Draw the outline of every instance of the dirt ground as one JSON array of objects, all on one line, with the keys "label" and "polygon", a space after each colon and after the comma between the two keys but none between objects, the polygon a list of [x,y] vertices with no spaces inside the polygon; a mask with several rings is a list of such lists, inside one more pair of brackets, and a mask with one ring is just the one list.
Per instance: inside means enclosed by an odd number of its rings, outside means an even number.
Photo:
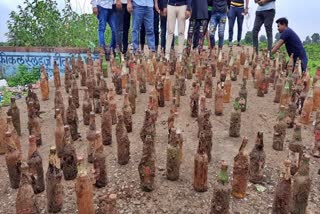
[{"label": "dirt ground", "polygon": [[[139,186],[140,182],[138,168],[142,152],[142,143],[139,134],[144,118],[144,111],[147,106],[148,98],[147,94],[138,95],[137,102],[137,110],[133,117],[133,133],[129,133],[131,158],[129,164],[121,167],[117,162],[117,150],[115,132],[115,125],[113,129],[113,145],[104,147],[107,158],[108,185],[100,190],[94,187],[94,201],[96,208],[98,195],[109,193],[119,194],[117,202],[120,213],[167,213],[200,214],[209,213],[210,209],[212,193],[218,170],[218,161],[225,160],[229,163],[230,182],[232,177],[233,158],[237,154],[242,138],[230,138],[228,134],[230,117],[232,109],[232,102],[225,105],[223,116],[211,116],[213,128],[213,137],[212,160],[209,164],[208,181],[208,192],[198,193],[193,190],[194,157],[198,144],[197,131],[198,127],[195,119],[191,118],[189,105],[191,90],[191,81],[187,80],[187,96],[181,97],[181,106],[179,110],[178,127],[182,129],[184,138],[183,151],[183,160],[180,170],[180,180],[173,182],[166,179],[167,118],[169,113],[170,102],[166,102],[166,108],[159,108],[159,115],[156,127],[156,169],[155,190],[149,193],[141,191]],[[266,191],[258,192],[253,184],[249,183],[246,199],[240,199],[231,198],[230,213],[246,214],[271,213],[275,188],[285,159],[288,155],[288,143],[292,136],[292,129],[287,129],[285,150],[281,152],[273,151],[272,144],[273,128],[280,104],[273,103],[275,93],[271,88],[264,98],[257,97],[252,80],[248,80],[248,105],[246,113],[242,113],[241,124],[241,136],[249,137],[249,143],[247,147],[247,153],[251,151],[258,131],[264,132],[265,151],[267,156],[265,171],[266,183],[264,184]],[[54,115],[54,89],[53,82],[50,82],[50,101],[41,102],[41,118],[43,144],[39,149],[43,159],[43,166],[46,174],[48,163],[49,147],[55,144],[54,137],[55,124]],[[15,213],[15,203],[17,191],[10,188],[8,175],[4,156],[0,156],[0,214],[7,214]],[[312,186],[309,198],[308,213],[313,214],[320,214],[320,175],[316,174],[320,166],[320,160],[311,157],[310,173],[312,180]],[[68,214],[77,213],[75,186],[74,181],[63,181],[65,194],[64,203],[61,213]],[[24,159],[26,158],[28,145],[27,114],[25,100],[21,99],[17,101],[21,116],[22,135],[21,139]],[[78,154],[86,154],[86,143],[85,134],[88,127],[83,125],[81,106],[78,113],[82,138],[74,143]],[[314,137],[312,125],[302,127],[302,136],[307,154],[311,152]],[[42,213],[46,213],[46,191],[36,196],[38,205]],[[239,77],[237,82],[232,82],[232,101],[238,94],[241,82]],[[214,99],[207,99],[207,105],[214,113]],[[117,95],[118,109],[122,107],[122,97]],[[97,127],[100,127],[100,115],[96,115]],[[64,97],[65,108],[67,106],[67,95],[65,92]],[[88,171],[92,169],[92,164],[87,164]],[[108,82],[108,87],[112,86],[110,76]],[[80,91],[80,98],[83,98],[83,91]],[[40,91],[37,90],[38,95],[40,99]],[[147,86],[150,92],[151,86]],[[215,83],[217,78],[213,78]]]}]

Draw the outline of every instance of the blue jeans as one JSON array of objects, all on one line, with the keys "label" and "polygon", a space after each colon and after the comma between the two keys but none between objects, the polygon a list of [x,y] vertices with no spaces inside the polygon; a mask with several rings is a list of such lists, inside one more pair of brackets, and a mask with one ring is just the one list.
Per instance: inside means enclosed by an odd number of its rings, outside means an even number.
[{"label": "blue jeans", "polygon": [[241,41],[242,33],[242,29],[244,18],[244,14],[243,16],[244,10],[244,8],[242,7],[235,7],[231,6],[230,8],[229,15],[229,42],[232,42],[233,40],[233,30],[235,22],[235,19],[237,19],[238,30],[237,41],[239,42]]},{"label": "blue jeans", "polygon": [[135,53],[139,47],[139,35],[142,24],[143,23],[146,29],[146,33],[148,46],[154,53],[155,51],[155,45],[154,24],[154,16],[153,7],[140,6],[133,2],[132,23],[132,37],[133,49],[133,53]]},{"label": "blue jeans", "polygon": [[[154,9],[154,28],[155,42],[155,46],[156,50],[157,50],[159,43],[159,16],[158,12]],[[140,31],[140,44],[143,45],[145,44],[146,31],[145,30],[144,24],[143,23]]]},{"label": "blue jeans", "polygon": [[128,38],[130,25],[130,21],[131,15],[127,10],[127,4],[122,4],[122,10],[117,10],[117,45],[122,53],[126,53],[128,49]]},{"label": "blue jeans", "polygon": [[105,36],[104,36],[106,29],[106,24],[108,23],[111,29],[112,33],[112,37],[110,45],[110,48],[115,49],[116,47],[116,14],[114,10],[115,9],[106,9],[98,5],[97,7],[98,9],[98,13],[97,18],[99,23],[98,24],[98,33],[99,45],[100,47],[104,47],[106,46],[105,41]]},{"label": "blue jeans", "polygon": [[219,48],[222,48],[224,41],[224,34],[227,17],[227,13],[222,13],[216,12],[212,14],[210,21],[209,27],[209,31],[211,47],[212,49],[215,45],[215,34],[217,26],[219,28],[218,33],[219,38],[219,42],[218,44]]}]

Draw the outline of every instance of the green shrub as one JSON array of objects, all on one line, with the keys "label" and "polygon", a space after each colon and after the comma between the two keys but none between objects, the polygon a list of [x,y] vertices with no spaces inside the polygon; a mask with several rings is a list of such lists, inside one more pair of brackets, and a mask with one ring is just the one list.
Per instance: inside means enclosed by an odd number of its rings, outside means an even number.
[{"label": "green shrub", "polygon": [[23,66],[19,66],[17,72],[11,76],[10,76],[6,79],[8,83],[8,86],[12,87],[17,86],[23,86],[29,84],[36,83],[40,78],[40,69],[39,67],[35,67],[31,69],[28,69],[26,66],[22,65]]}]

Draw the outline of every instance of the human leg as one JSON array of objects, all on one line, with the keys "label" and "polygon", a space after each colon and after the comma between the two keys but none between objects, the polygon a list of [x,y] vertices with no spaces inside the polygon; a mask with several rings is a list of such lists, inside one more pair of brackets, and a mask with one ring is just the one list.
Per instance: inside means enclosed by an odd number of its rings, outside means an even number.
[{"label": "human leg", "polygon": [[176,6],[167,5],[167,35],[166,48],[165,53],[166,51],[166,57],[169,61],[171,46],[171,42],[172,44],[174,34],[176,19],[177,15],[176,10]]},{"label": "human leg", "polygon": [[261,11],[257,11],[256,14],[255,20],[254,22],[254,26],[252,31],[253,39],[253,46],[256,50],[257,54],[258,52],[258,47],[259,49],[258,40],[258,35],[262,25],[264,23],[264,19],[262,14]]}]

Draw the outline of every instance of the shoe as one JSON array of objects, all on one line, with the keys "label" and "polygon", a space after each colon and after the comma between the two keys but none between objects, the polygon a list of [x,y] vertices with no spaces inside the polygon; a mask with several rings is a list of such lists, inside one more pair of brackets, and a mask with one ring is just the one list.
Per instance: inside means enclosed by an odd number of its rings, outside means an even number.
[{"label": "shoe", "polygon": [[231,43],[230,41],[228,44],[229,47],[232,47],[233,45],[232,41]]},{"label": "shoe", "polygon": [[237,44],[237,47],[241,47],[241,45],[239,41]]}]

